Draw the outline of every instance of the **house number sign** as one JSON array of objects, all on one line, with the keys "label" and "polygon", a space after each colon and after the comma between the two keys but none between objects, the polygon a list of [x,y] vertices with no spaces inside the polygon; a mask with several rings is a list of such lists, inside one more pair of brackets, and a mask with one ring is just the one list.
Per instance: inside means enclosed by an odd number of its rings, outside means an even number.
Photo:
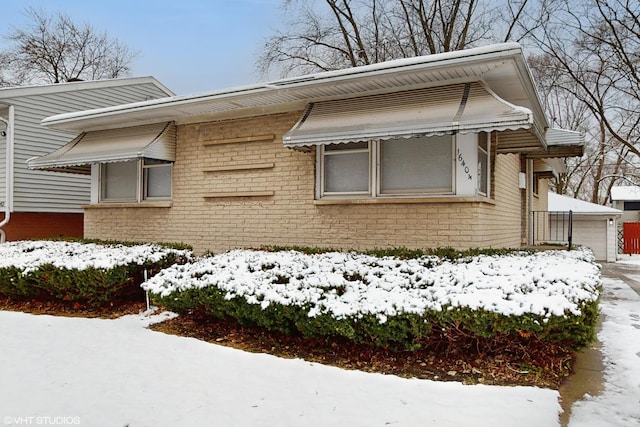
[{"label": "house number sign", "polygon": [[457,159],[458,163],[463,169],[466,175],[467,175],[467,178],[470,182],[473,178],[470,173],[470,169],[466,162],[462,153],[458,147],[457,150]]}]

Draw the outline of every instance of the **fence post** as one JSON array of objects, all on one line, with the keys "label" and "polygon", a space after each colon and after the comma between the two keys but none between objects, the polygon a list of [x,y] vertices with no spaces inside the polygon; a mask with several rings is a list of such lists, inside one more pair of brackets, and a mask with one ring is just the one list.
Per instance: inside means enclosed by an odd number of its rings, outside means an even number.
[{"label": "fence post", "polygon": [[569,214],[568,233],[568,250],[571,250],[572,248],[572,210],[569,210]]}]

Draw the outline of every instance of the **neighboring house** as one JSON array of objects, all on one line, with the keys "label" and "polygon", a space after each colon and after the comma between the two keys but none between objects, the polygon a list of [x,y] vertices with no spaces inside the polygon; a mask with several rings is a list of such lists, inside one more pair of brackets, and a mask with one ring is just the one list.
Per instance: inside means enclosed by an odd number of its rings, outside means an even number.
[{"label": "neighboring house", "polygon": [[610,193],[610,198],[611,206],[622,211],[622,222],[640,222],[640,186],[612,186]]},{"label": "neighboring house", "polygon": [[83,206],[90,202],[90,177],[74,174],[63,174],[29,170],[26,163],[29,158],[46,154],[66,144],[77,132],[46,128],[41,125],[42,119],[55,114],[106,107],[121,104],[170,96],[174,94],[152,77],[66,83],[37,86],[0,88],[0,240],[15,240],[33,238],[68,236],[83,237]]},{"label": "neighboring house", "polygon": [[620,238],[619,243],[620,252],[627,254],[640,254],[640,186],[613,186],[610,191],[610,202],[613,207],[622,210],[622,219],[619,225],[619,234]]},{"label": "neighboring house", "polygon": [[616,261],[618,251],[617,236],[617,223],[622,215],[622,211],[612,208],[549,192],[548,197],[549,225],[550,235],[562,237],[555,240],[566,243],[568,238],[568,212],[572,212],[572,243],[585,246],[592,249],[597,260],[601,261],[612,262]]},{"label": "neighboring house", "polygon": [[92,176],[92,203],[85,207],[85,236],[113,239],[186,242],[199,252],[268,245],[290,245],[339,248],[426,247],[517,247],[530,242],[529,211],[547,208],[547,180],[562,169],[558,158],[582,155],[583,137],[577,132],[550,128],[519,44],[508,43],[297,77],[199,95],[156,100],[50,117],[42,121],[47,127],[82,134],[64,148],[29,162],[30,168],[69,171]]}]

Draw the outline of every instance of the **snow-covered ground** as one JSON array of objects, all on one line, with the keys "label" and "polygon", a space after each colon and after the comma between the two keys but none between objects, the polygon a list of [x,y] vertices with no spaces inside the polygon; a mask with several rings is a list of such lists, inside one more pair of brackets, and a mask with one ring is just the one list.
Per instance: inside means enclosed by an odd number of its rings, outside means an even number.
[{"label": "snow-covered ground", "polygon": [[0,312],[0,416],[5,425],[23,425],[40,421],[66,421],[67,425],[123,427],[160,426],[408,426],[556,426],[560,409],[557,391],[530,387],[504,387],[437,382],[344,370],[298,360],[287,360],[264,354],[253,354],[188,338],[166,335],[143,328],[150,321],[140,316],[132,316],[111,320],[40,316],[11,312]]},{"label": "snow-covered ground", "polygon": [[[287,360],[264,354],[252,354],[187,338],[166,335],[148,330],[145,326],[166,316],[128,316],[113,320],[55,317],[0,311],[0,425],[71,425],[131,427],[150,426],[330,426],[337,425],[360,426],[559,426],[559,395],[557,391],[530,387],[505,387],[436,382],[352,371],[296,360]],[[605,358],[605,389],[598,397],[587,396],[572,407],[570,427],[640,425],[640,298],[624,282],[605,278],[602,306],[604,321],[599,337]]]},{"label": "snow-covered ground", "polygon": [[[572,406],[569,427],[640,426],[640,296],[621,280],[604,278],[601,311],[604,317],[602,328],[598,335],[604,359],[604,391],[597,396],[586,396]],[[640,256],[625,257],[624,264],[636,264],[640,275]]]}]

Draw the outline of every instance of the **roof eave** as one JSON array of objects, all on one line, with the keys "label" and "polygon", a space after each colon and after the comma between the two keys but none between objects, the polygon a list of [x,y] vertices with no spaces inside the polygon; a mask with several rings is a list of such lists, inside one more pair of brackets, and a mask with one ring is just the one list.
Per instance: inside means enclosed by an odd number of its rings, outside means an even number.
[{"label": "roof eave", "polygon": [[81,90],[102,88],[117,87],[134,84],[152,84],[165,93],[169,97],[175,96],[174,92],[152,76],[144,76],[140,77],[130,77],[109,79],[80,81],[51,84],[26,86],[19,86],[0,88],[0,100],[8,100],[14,98],[27,96],[42,95],[53,93],[68,92],[74,90]]},{"label": "roof eave", "polygon": [[[285,108],[302,109],[307,102],[318,100],[305,98],[314,89],[342,84],[364,82],[370,78],[382,79],[419,72],[428,73],[441,69],[467,65],[496,64],[503,60],[514,60],[519,76],[515,76],[531,101],[534,115],[534,132],[544,147],[544,128],[547,124],[529,71],[523,58],[521,46],[513,42],[493,46],[389,62],[311,75],[203,94],[159,99],[99,109],[64,114],[50,117],[43,120],[42,125],[58,129],[78,132],[89,130],[136,125],[153,122],[173,120],[179,123],[189,120],[189,114],[180,111],[186,107],[197,105],[205,106],[214,102],[263,96],[265,100],[264,105],[238,108],[226,111],[208,113],[204,108],[196,115],[218,118],[227,115],[258,114],[265,111],[279,111]],[[360,95],[345,90],[344,97]],[[276,94],[284,94],[287,101],[279,100]],[[439,84],[449,84],[450,80],[441,80]],[[479,80],[481,76],[472,76],[468,78]],[[273,99],[267,102],[270,95]]]}]

